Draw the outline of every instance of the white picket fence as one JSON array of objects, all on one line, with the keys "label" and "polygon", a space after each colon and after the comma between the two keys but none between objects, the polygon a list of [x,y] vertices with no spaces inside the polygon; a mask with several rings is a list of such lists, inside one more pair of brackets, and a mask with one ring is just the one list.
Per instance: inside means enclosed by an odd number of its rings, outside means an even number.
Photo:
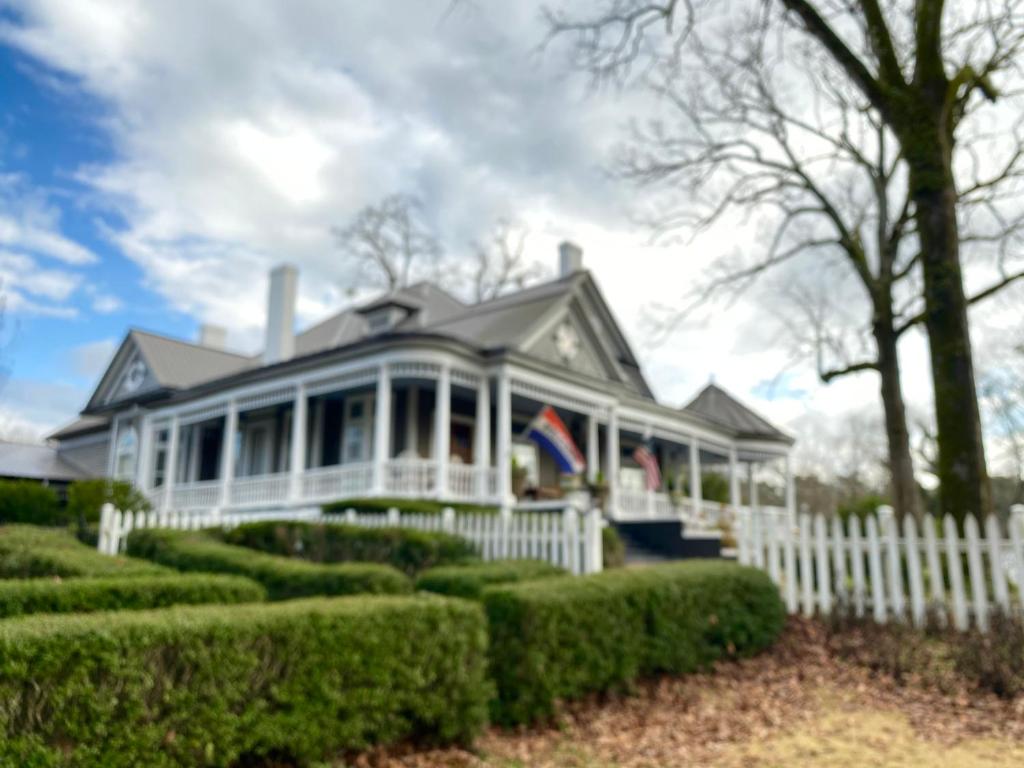
[{"label": "white picket fence", "polygon": [[857,616],[870,615],[877,623],[900,618],[921,626],[932,611],[962,630],[973,624],[985,632],[992,610],[1024,610],[1024,506],[1014,506],[1010,515],[1005,536],[998,518],[990,515],[981,527],[973,515],[966,518],[962,538],[951,515],[943,519],[940,533],[933,518],[920,525],[909,516],[899,524],[890,507],[882,507],[863,522],[853,517],[844,525],[840,518],[778,511],[753,514],[744,510],[738,517],[738,555],[741,563],[765,569],[781,590],[790,613],[829,614],[844,600]]},{"label": "white picket fence", "polygon": [[594,573],[602,570],[602,530],[604,522],[598,509],[581,514],[572,506],[559,511],[503,510],[497,513],[468,513],[446,508],[439,514],[411,513],[392,508],[385,513],[358,513],[352,508],[341,514],[323,514],[319,508],[232,513],[179,511],[123,512],[108,504],[102,508],[98,545],[99,552],[112,555],[123,551],[126,538],[132,530],[150,528],[197,529],[220,527],[230,528],[245,523],[265,521],[301,521],[334,524],[342,523],[370,527],[399,527],[452,533],[470,541],[485,561],[524,558],[544,560],[577,574]]}]

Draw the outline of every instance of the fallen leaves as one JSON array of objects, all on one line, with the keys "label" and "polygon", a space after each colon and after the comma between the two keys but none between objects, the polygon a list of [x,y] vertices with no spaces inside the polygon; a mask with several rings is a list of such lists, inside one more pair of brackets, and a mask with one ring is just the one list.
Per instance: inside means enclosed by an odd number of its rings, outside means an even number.
[{"label": "fallen leaves", "polygon": [[473,751],[456,749],[417,751],[407,747],[361,754],[354,764],[366,768],[472,768],[557,767],[660,768],[667,766],[813,765],[826,762],[835,768],[846,763],[825,759],[825,754],[848,755],[852,764],[912,764],[934,754],[978,755],[977,765],[1013,764],[985,761],[988,754],[1013,759],[1024,752],[1024,698],[1009,702],[963,688],[946,692],[908,682],[903,684],[835,654],[823,627],[816,622],[793,618],[778,645],[755,659],[719,663],[711,673],[652,680],[638,684],[632,695],[599,697],[566,706],[556,725],[509,731],[492,729],[481,738]]}]

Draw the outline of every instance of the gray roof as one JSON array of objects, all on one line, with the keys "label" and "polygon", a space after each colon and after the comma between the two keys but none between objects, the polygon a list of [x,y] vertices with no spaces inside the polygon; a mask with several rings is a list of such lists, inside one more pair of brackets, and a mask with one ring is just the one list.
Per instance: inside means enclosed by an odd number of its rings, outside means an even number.
[{"label": "gray roof", "polygon": [[87,474],[58,455],[56,448],[50,446],[5,442],[0,441],[0,477],[37,480],[61,481],[65,482],[86,478]]},{"label": "gray roof", "polygon": [[236,373],[259,364],[259,359],[134,329],[129,336],[134,340],[160,386],[172,389],[183,389],[207,381]]},{"label": "gray roof", "polygon": [[63,439],[91,433],[103,431],[109,429],[110,422],[109,418],[102,416],[94,416],[86,415],[80,417],[49,435],[49,439]]},{"label": "gray roof", "polygon": [[[352,345],[372,338],[365,310],[394,303],[409,309],[409,314],[386,332],[388,336],[427,334],[445,337],[483,351],[524,351],[528,341],[545,320],[585,293],[590,299],[588,305],[605,318],[606,338],[610,352],[625,375],[625,385],[643,397],[653,398],[635,357],[589,272],[579,272],[487,301],[467,305],[432,283],[421,282],[341,311],[296,335],[295,357],[279,365],[299,364],[303,358]],[[86,408],[88,414],[103,406],[101,395],[115,382],[114,376],[134,343],[148,365],[156,387],[140,390],[139,397],[161,397],[225,380],[265,368],[261,355],[247,356],[133,329],[126,339]],[[54,436],[66,436],[67,428]]]},{"label": "gray roof", "polygon": [[440,288],[430,283],[422,282],[379,297],[363,305],[348,308],[329,317],[297,335],[295,353],[297,357],[347,345],[366,336],[368,332],[368,320],[363,314],[370,309],[392,303],[416,310],[398,326],[397,330],[421,330],[426,326],[443,320],[466,309],[466,305]]},{"label": "gray roof", "polygon": [[737,432],[740,438],[766,440],[792,444],[794,440],[720,387],[712,383],[706,386],[691,402],[684,406],[682,410],[696,415]]}]

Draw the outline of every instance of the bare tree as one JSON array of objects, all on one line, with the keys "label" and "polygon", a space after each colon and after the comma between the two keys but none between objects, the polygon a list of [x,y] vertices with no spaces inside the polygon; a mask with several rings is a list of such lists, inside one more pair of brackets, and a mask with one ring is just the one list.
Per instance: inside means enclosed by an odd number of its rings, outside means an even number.
[{"label": "bare tree", "polygon": [[391,194],[375,204],[368,205],[359,211],[346,227],[334,229],[339,246],[345,254],[355,260],[362,279],[369,285],[383,288],[390,292],[400,289],[425,276],[436,277],[442,252],[439,242],[422,220],[422,205],[416,196],[401,194]]},{"label": "bare tree", "polygon": [[540,277],[544,272],[539,264],[528,260],[526,254],[526,243],[529,232],[523,224],[502,217],[496,223],[486,239],[475,241],[470,245],[473,257],[470,278],[471,290],[475,301],[480,302],[495,298],[509,289],[522,288],[528,283]]},{"label": "bare tree", "polygon": [[[686,132],[670,135],[650,134],[670,156],[648,155],[636,169],[655,182],[675,181],[682,192],[717,192],[715,209],[696,215],[675,206],[661,218],[664,227],[689,226],[697,230],[731,208],[783,211],[780,242],[792,243],[789,233],[804,221],[825,222],[834,230],[826,243],[813,234],[794,243],[802,251],[839,246],[848,254],[864,247],[863,227],[852,228],[831,210],[832,199],[809,190],[802,172],[840,153],[851,163],[866,145],[850,135],[844,114],[860,113],[876,128],[880,143],[895,147],[885,164],[878,164],[881,154],[865,155],[862,165],[878,167],[878,178],[902,176],[906,197],[891,217],[876,215],[876,228],[897,222],[902,236],[912,229],[916,247],[893,272],[920,270],[922,304],[917,314],[928,333],[935,397],[942,510],[962,517],[966,511],[987,512],[992,503],[983,447],[961,259],[965,205],[976,202],[991,232],[977,235],[981,243],[1012,237],[1005,215],[1006,195],[1018,184],[1024,163],[1019,127],[1004,136],[985,132],[983,103],[1018,99],[1021,74],[1019,56],[1024,47],[1024,0],[993,0],[947,10],[944,0],[842,3],[835,0],[751,0],[738,6],[701,0],[608,0],[580,18],[549,10],[552,35],[573,35],[575,63],[599,80],[624,80],[641,64],[660,70],[657,90],[684,115],[690,115]],[[830,93],[851,109],[821,111],[817,94]],[[980,294],[989,295],[1024,274],[1007,270]],[[775,248],[767,266],[792,257],[792,246]],[[700,93],[709,80],[718,84],[715,100]],[[783,71],[796,82],[781,87],[773,78]],[[809,192],[818,202],[797,203]],[[807,116],[824,116],[825,121],[807,122]],[[793,148],[806,150],[802,155],[788,156]],[[774,86],[766,97],[761,84]],[[801,133],[800,145],[788,140]]]}]

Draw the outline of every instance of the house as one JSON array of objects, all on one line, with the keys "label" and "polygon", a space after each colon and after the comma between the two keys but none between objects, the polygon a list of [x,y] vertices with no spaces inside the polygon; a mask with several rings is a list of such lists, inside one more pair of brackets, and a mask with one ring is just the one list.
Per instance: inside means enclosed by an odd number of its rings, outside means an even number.
[{"label": "house", "polygon": [[[685,485],[700,490],[702,468],[714,464],[728,473],[733,507],[741,503],[741,480],[751,481],[756,466],[770,461],[787,465],[793,440],[717,386],[710,385],[683,409],[657,403],[635,356],[575,245],[563,243],[559,250],[560,272],[555,280],[469,306],[431,283],[420,283],[339,312],[296,334],[294,330],[298,274],[293,266],[280,266],[270,274],[265,346],[261,355],[249,356],[224,349],[225,331],[206,325],[197,344],[133,329],[127,335],[77,421],[54,434],[62,456],[94,473],[134,482],[161,509],[229,510],[309,506],[347,498],[410,497],[504,505],[570,496],[581,503],[599,503],[610,520],[671,520],[702,511],[679,493]],[[580,450],[586,469],[583,477],[563,476],[552,456],[523,434],[543,406],[551,406]],[[650,489],[632,454],[643,443],[660,465],[661,487]]]}]

